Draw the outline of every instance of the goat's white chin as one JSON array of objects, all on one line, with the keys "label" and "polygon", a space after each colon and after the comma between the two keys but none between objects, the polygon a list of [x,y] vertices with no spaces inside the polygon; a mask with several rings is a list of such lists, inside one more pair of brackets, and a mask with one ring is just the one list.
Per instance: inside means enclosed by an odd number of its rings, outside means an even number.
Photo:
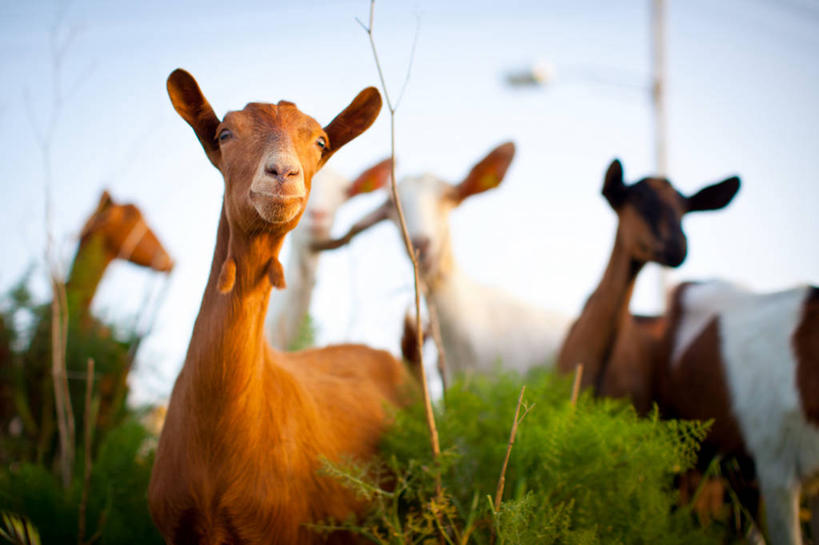
[{"label": "goat's white chin", "polygon": [[302,210],[306,199],[304,194],[283,196],[263,192],[251,191],[251,201],[258,214],[266,221],[272,224],[282,224],[292,221]]}]

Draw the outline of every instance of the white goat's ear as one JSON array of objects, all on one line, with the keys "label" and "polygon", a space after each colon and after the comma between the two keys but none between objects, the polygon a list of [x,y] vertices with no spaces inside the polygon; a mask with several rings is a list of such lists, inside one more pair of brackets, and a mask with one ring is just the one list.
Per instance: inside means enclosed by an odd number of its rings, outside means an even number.
[{"label": "white goat's ear", "polygon": [[456,201],[460,202],[467,197],[496,187],[501,183],[515,155],[515,146],[513,142],[507,142],[494,149],[476,164],[462,182],[455,186],[454,197]]},{"label": "white goat's ear", "polygon": [[347,197],[349,198],[359,194],[368,193],[385,186],[389,181],[392,170],[392,162],[391,158],[387,158],[374,165],[366,170],[349,185],[347,192]]},{"label": "white goat's ear", "polygon": [[220,152],[216,138],[216,130],[220,122],[209,103],[205,98],[193,76],[183,69],[177,69],[169,75],[167,82],[167,89],[174,108],[185,121],[191,126],[210,160],[217,168],[220,160]]}]

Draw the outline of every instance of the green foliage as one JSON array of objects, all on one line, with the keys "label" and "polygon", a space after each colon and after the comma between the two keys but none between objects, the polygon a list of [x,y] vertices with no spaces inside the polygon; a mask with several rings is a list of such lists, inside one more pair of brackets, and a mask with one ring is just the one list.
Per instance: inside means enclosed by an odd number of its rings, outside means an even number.
[{"label": "green foliage", "polygon": [[14,545],[40,545],[41,541],[37,530],[26,517],[4,512],[2,515],[2,526],[0,526],[0,536],[8,542]]},{"label": "green foliage", "polygon": [[[155,440],[137,420],[137,414],[126,406],[127,378],[132,360],[132,349],[139,340],[133,333],[116,329],[76,310],[69,296],[68,331],[66,364],[76,427],[76,453],[72,481],[66,490],[56,472],[58,457],[52,373],[51,305],[35,303],[27,288],[29,278],[25,277],[0,302],[0,342],[0,365],[0,423],[5,431],[0,437],[0,510],[14,514],[6,526],[7,533],[20,528],[19,521],[28,521],[29,527],[38,529],[43,543],[78,543],[80,515],[85,521],[83,543],[163,543],[148,514],[147,497]],[[84,478],[84,437],[86,370],[88,358],[94,358],[95,366],[91,415],[93,420],[92,469],[87,487]],[[18,432],[6,433],[13,422]],[[88,497],[81,515],[84,491]]]},{"label": "green foliage", "polygon": [[[97,533],[101,544],[152,543],[161,544],[162,540],[152,522],[148,512],[146,495],[153,458],[152,452],[144,453],[144,446],[150,435],[138,422],[128,419],[107,434],[99,449],[99,453],[92,469],[86,513],[86,541],[90,541]],[[78,466],[74,481],[68,490],[63,490],[59,477],[41,465],[26,463],[0,471],[0,510],[25,514],[34,526],[39,528],[44,543],[77,543],[79,508],[82,492],[82,472]]]},{"label": "green foliage", "polygon": [[[0,461],[35,461],[50,465],[57,455],[57,445],[52,370],[51,304],[36,304],[27,288],[28,280],[26,275],[5,297],[0,316],[0,340],[9,339],[6,344],[0,343],[0,422],[5,428],[16,415],[22,420],[22,433],[14,437],[3,436],[0,440]],[[84,429],[84,414],[85,378],[88,358],[95,359],[95,397],[98,408],[94,434],[99,440],[127,416],[126,398],[128,393],[127,378],[133,359],[132,349],[140,339],[132,332],[119,330],[82,314],[74,307],[69,307],[66,352],[66,367],[78,442],[82,440]]]},{"label": "green foliage", "polygon": [[[506,475],[505,499],[497,513],[492,506],[522,380],[511,375],[460,382],[446,392],[446,410],[439,409],[436,416],[443,455],[438,464],[433,460],[422,408],[419,404],[397,414],[394,426],[383,441],[384,468],[368,473],[377,476],[392,475],[394,485],[390,492],[378,491],[370,484],[366,491],[375,499],[371,513],[361,525],[343,525],[379,543],[415,543],[433,535],[443,535],[447,543],[489,543],[493,532],[498,543],[620,544],[683,544],[716,542],[713,537],[697,526],[688,510],[677,506],[677,495],[672,486],[674,475],[694,465],[699,442],[704,438],[708,426],[700,423],[661,421],[656,414],[642,419],[624,402],[596,399],[583,394],[574,408],[570,403],[570,381],[544,372],[527,377],[526,400],[532,409],[520,424]],[[435,477],[440,475],[444,493],[439,497],[435,491]],[[354,489],[363,491],[364,484],[348,481]],[[335,467],[334,472],[346,473],[343,467]]]}]

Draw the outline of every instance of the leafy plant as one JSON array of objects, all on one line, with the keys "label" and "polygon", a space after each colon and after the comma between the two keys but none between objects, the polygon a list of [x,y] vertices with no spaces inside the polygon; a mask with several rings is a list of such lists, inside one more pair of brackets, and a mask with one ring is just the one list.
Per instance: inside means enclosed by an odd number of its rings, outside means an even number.
[{"label": "leafy plant", "polygon": [[[136,420],[128,419],[110,432],[101,444],[91,475],[88,505],[86,509],[86,542],[98,542],[103,544],[150,543],[162,544],[162,540],[152,522],[147,507],[147,489],[153,458],[153,452],[144,453],[143,444],[150,438],[147,432]],[[44,466],[31,463],[23,463],[0,472],[0,510],[25,514],[32,524],[39,529],[43,543],[77,543],[79,509],[82,486],[81,471],[74,471],[76,476],[69,489],[64,490],[58,476]]]},{"label": "leafy plant", "polygon": [[[359,492],[373,498],[373,507],[366,519],[358,524],[348,522],[323,528],[343,527],[381,544],[418,543],[435,536],[449,543],[555,543],[566,544],[608,543],[658,543],[679,544],[716,542],[715,536],[697,525],[688,509],[679,507],[673,477],[694,464],[699,443],[707,433],[707,425],[694,422],[662,421],[656,414],[640,419],[629,405],[621,401],[595,399],[587,394],[581,395],[576,406],[570,405],[570,381],[541,371],[522,380],[511,373],[492,378],[477,377],[457,383],[447,391],[446,410],[438,408],[436,416],[443,455],[437,463],[430,454],[422,406],[414,406],[395,415],[395,424],[383,442],[384,464],[378,469],[354,470],[348,465],[329,465],[327,470]],[[496,510],[492,500],[507,447],[517,397],[523,381],[527,387],[526,401],[533,406],[519,427],[506,476],[506,497]],[[443,493],[435,492],[436,475],[442,479]],[[376,482],[388,482],[387,491],[376,486]]]}]

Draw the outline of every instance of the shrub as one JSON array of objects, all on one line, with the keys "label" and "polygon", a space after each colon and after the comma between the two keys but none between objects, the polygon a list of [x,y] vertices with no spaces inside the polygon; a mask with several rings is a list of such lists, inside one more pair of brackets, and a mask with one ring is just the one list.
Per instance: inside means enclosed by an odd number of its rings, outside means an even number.
[{"label": "shrub", "polygon": [[[128,419],[109,432],[100,446],[98,455],[92,469],[86,513],[86,525],[85,540],[90,541],[97,533],[101,544],[151,543],[162,544],[162,540],[151,520],[147,506],[147,490],[153,458],[153,452],[144,453],[142,446],[150,435],[136,420]],[[75,478],[68,490],[64,490],[59,478],[45,467],[29,462],[0,471],[0,511],[24,514],[39,531],[43,543],[77,543],[79,508],[82,492],[82,470],[78,467]]]},{"label": "shrub", "polygon": [[[413,543],[439,534],[452,543],[489,543],[494,532],[498,543],[623,544],[684,544],[717,542],[696,524],[688,509],[679,508],[673,484],[674,475],[692,466],[708,426],[700,423],[659,420],[657,414],[640,419],[626,402],[596,399],[584,393],[574,408],[569,402],[569,380],[541,371],[522,380],[511,374],[458,382],[446,392],[446,408],[437,410],[437,422],[443,455],[438,463],[432,459],[422,406],[417,405],[398,413],[383,443],[384,467],[353,470],[349,465],[328,466],[327,470],[374,500],[371,512],[360,524],[348,522],[340,525],[380,543]],[[527,386],[525,399],[530,409],[519,426],[506,476],[505,499],[496,512],[492,505],[520,389],[524,381]],[[372,483],[391,480],[391,491],[381,491]],[[436,475],[442,479],[443,494],[438,496],[435,489]]]}]

